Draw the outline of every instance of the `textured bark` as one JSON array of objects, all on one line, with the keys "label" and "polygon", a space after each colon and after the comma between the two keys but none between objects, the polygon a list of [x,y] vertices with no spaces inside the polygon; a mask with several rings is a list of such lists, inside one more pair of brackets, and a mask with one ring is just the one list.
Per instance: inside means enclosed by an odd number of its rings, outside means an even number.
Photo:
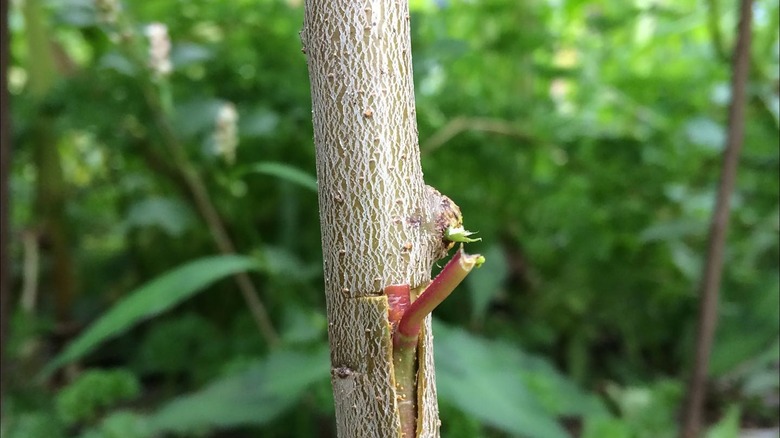
[{"label": "textured bark", "polygon": [[[311,86],[327,308],[338,437],[397,437],[401,435],[392,364],[392,345],[385,286],[408,283],[414,289],[429,282],[432,264],[443,255],[442,222],[460,213],[448,199],[424,184],[420,162],[414,104],[408,3],[404,0],[308,0],[301,35],[308,62]],[[439,437],[439,431],[430,324],[427,317],[418,349],[417,436]]]}]

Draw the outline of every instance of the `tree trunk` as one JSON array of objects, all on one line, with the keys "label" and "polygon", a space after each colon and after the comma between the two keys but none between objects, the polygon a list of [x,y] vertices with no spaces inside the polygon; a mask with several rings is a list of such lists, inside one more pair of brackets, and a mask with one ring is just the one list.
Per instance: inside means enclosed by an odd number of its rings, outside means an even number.
[{"label": "tree trunk", "polygon": [[[429,283],[432,264],[446,253],[441,224],[449,214],[460,216],[456,206],[424,183],[420,162],[414,102],[408,4],[406,0],[307,0],[302,38],[311,81],[325,283],[338,437],[400,437],[401,433],[392,357],[391,329],[388,320],[388,301],[382,290],[389,285],[406,284],[417,290]],[[429,316],[419,338],[416,398],[417,411],[416,436],[439,437],[439,425]]]}]

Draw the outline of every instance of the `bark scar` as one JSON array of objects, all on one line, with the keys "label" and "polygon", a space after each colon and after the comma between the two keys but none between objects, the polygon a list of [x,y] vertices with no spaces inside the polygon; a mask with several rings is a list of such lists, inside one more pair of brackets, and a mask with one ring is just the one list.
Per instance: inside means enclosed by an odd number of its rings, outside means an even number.
[{"label": "bark scar", "polygon": [[345,366],[340,366],[331,369],[332,375],[340,379],[345,379],[351,377],[355,374],[355,371],[349,367]]}]

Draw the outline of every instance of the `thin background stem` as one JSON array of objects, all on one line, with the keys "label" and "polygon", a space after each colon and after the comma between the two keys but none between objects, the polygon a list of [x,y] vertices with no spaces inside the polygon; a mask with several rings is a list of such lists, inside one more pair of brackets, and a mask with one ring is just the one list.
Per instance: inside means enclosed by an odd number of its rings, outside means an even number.
[{"label": "thin background stem", "polygon": [[731,103],[729,113],[727,143],[723,158],[723,168],[710,228],[707,257],[703,268],[694,365],[689,384],[682,435],[683,438],[694,438],[698,436],[701,426],[703,402],[705,398],[709,359],[717,324],[717,315],[725,242],[729,222],[730,200],[735,184],[740,151],[743,143],[746,95],[746,86],[749,74],[752,7],[752,0],[741,0],[737,40],[732,61]]},{"label": "thin background stem", "polygon": [[[183,190],[186,198],[192,202],[206,224],[218,250],[223,254],[235,254],[236,248],[218,211],[210,197],[205,183],[188,157],[186,149],[179,139],[171,123],[173,104],[168,83],[156,84],[149,77],[142,79],[140,85],[146,101],[154,115],[155,122],[173,162],[175,171],[178,175],[175,179],[176,186]],[[279,343],[279,336],[274,328],[266,308],[248,274],[242,272],[234,275],[234,279],[261,334],[269,345],[274,346]],[[142,70],[146,71],[142,47],[131,31],[131,27],[123,21],[120,25],[120,33],[127,32],[127,35],[132,35],[126,42],[125,52]]]}]

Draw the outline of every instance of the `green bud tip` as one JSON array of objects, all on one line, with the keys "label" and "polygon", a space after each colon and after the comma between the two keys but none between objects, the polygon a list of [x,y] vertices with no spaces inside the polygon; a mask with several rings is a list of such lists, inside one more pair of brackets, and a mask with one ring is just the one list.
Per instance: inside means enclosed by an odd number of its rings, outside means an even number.
[{"label": "green bud tip", "polygon": [[477,233],[471,232],[464,229],[462,225],[459,227],[448,227],[445,234],[445,238],[450,241],[455,242],[468,243],[472,242],[481,241],[481,238],[470,238],[469,236]]}]

